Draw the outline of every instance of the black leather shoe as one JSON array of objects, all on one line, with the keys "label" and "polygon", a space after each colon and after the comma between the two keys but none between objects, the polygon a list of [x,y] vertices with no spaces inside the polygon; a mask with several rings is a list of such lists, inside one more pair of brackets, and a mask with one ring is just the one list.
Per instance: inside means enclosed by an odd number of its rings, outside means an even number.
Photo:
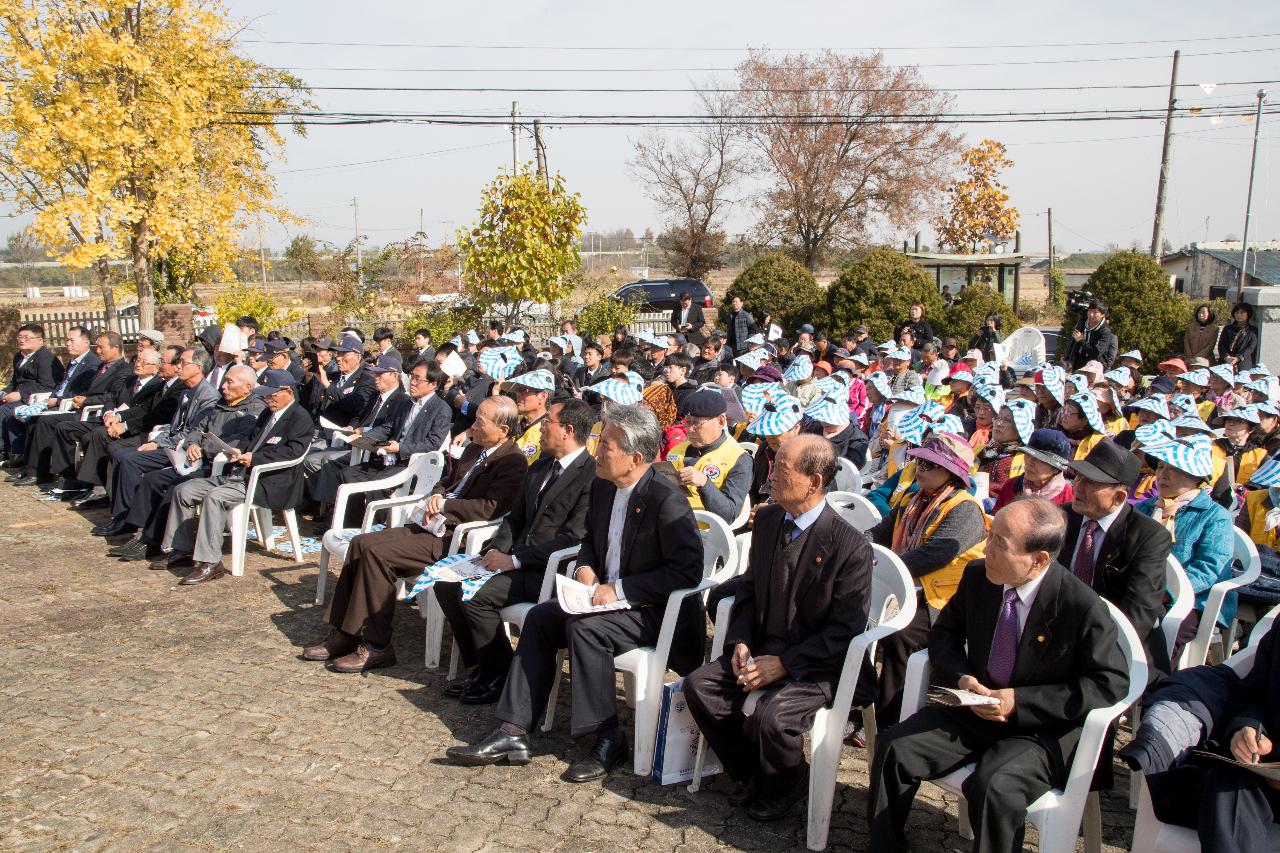
[{"label": "black leather shoe", "polygon": [[168,569],[185,568],[194,566],[193,555],[175,552],[168,555],[164,561],[162,567]]},{"label": "black leather shoe", "polygon": [[498,728],[480,742],[473,745],[450,747],[445,754],[456,763],[465,766],[486,766],[505,762],[512,765],[525,765],[531,761],[531,751],[527,734],[518,736],[508,735]]},{"label": "black leather shoe", "polygon": [[446,684],[443,690],[445,696],[451,698],[458,698],[468,688],[474,685],[480,678],[480,673],[478,667],[465,678]]},{"label": "black leather shoe", "polygon": [[807,795],[807,780],[801,784],[797,785],[791,792],[780,798],[771,800],[753,799],[746,811],[748,817],[761,822],[770,822],[779,820],[787,816],[794,806]]},{"label": "black leather shoe", "polygon": [[40,480],[34,475],[28,475],[24,473],[23,476],[16,478],[8,479],[6,480],[16,486],[34,486],[40,483]]},{"label": "black leather shoe", "polygon": [[124,562],[139,561],[147,559],[148,545],[135,537],[124,544],[108,549],[107,556],[120,558]]},{"label": "black leather shoe", "polygon": [[501,698],[506,679],[505,673],[500,676],[478,680],[460,694],[459,698],[462,703],[468,705],[484,705],[496,703]]},{"label": "black leather shoe", "polygon": [[70,502],[73,509],[79,509],[91,507],[108,503],[109,498],[105,490],[100,487],[94,487],[89,493]]},{"label": "black leather shoe", "polygon": [[97,525],[91,529],[91,535],[105,537],[117,536],[127,532],[131,532],[134,528],[122,518],[118,519],[113,518],[102,524]]},{"label": "black leather shoe", "polygon": [[728,793],[726,797],[729,804],[734,807],[742,807],[747,805],[751,801],[753,794],[751,786],[740,782],[734,782],[733,787]]},{"label": "black leather shoe", "polygon": [[24,465],[15,464],[13,471],[6,475],[5,482],[13,483],[26,477],[27,475]]},{"label": "black leather shoe", "polygon": [[609,736],[600,736],[586,756],[571,765],[561,777],[566,781],[574,783],[583,783],[602,778],[628,757],[629,749],[624,737],[620,734]]}]

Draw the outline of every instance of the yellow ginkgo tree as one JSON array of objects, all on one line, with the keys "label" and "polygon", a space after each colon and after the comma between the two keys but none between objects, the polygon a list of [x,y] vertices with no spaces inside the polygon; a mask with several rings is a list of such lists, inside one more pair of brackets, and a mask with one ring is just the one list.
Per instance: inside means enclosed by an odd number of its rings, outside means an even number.
[{"label": "yellow ginkgo tree", "polygon": [[963,151],[958,161],[963,175],[946,186],[946,211],[934,221],[934,228],[940,245],[962,254],[970,254],[999,240],[1012,238],[1020,220],[1018,210],[1008,204],[1007,188],[1000,180],[1000,173],[1015,164],[1006,157],[1006,146],[997,140],[984,139],[981,143]]},{"label": "yellow ginkgo tree", "polygon": [[494,305],[507,323],[524,313],[533,303],[551,303],[566,296],[571,286],[565,277],[580,266],[579,240],[586,213],[577,193],[569,194],[559,173],[546,182],[526,168],[514,174],[503,173],[485,188],[476,223],[457,232],[458,245],[463,259],[462,274],[471,302],[487,311]]},{"label": "yellow ginkgo tree", "polygon": [[267,158],[284,144],[278,117],[298,108],[306,90],[296,77],[261,65],[236,52],[235,26],[217,0],[0,0],[0,198],[35,216],[30,230],[52,255],[71,268],[93,268],[112,315],[107,261],[126,258],[131,262],[143,326],[154,325],[152,262],[175,252],[196,259],[204,269],[229,274],[229,262],[238,255],[237,240],[243,222],[261,216],[293,219],[277,203]]}]

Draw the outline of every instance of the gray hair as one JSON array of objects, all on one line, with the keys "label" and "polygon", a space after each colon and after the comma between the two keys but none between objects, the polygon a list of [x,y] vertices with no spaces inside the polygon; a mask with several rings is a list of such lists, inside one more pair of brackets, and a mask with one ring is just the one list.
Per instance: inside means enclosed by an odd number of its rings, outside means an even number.
[{"label": "gray hair", "polygon": [[1060,552],[1065,542],[1067,530],[1067,518],[1061,507],[1042,497],[1031,495],[1022,495],[1000,510],[1001,514],[1014,507],[1018,507],[1029,515],[1027,530],[1023,537],[1024,553],[1047,551],[1052,559]]},{"label": "gray hair", "polygon": [[231,379],[248,383],[252,386],[257,384],[257,376],[255,372],[251,367],[241,364],[237,364],[228,369],[224,376],[224,380]]},{"label": "gray hair", "polygon": [[835,478],[838,468],[838,459],[834,444],[821,435],[803,434],[794,437],[786,442],[783,446],[793,446],[795,454],[793,464],[797,471],[805,476],[819,475],[824,489],[828,489]]},{"label": "gray hair", "polygon": [[213,364],[212,358],[206,350],[202,347],[195,347],[190,349],[192,363],[198,366],[203,376],[208,376],[212,370]]},{"label": "gray hair", "polygon": [[511,398],[503,396],[485,398],[480,405],[489,405],[492,410],[491,420],[499,427],[507,427],[507,439],[514,439],[519,429],[520,415],[515,403]]},{"label": "gray hair", "polygon": [[161,361],[161,351],[155,348],[143,350],[137,353],[136,357],[142,362],[159,364]]},{"label": "gray hair", "polygon": [[656,414],[647,406],[636,405],[612,406],[604,416],[604,426],[614,425],[623,434],[618,444],[623,453],[632,454],[639,453],[647,463],[655,461],[659,454],[661,446],[662,431]]}]

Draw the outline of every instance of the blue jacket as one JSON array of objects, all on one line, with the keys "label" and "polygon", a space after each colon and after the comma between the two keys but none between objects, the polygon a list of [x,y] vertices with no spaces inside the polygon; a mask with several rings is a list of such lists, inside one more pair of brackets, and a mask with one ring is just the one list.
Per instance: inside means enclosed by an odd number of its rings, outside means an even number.
[{"label": "blue jacket", "polygon": [[[1228,511],[1213,501],[1208,492],[1204,490],[1180,510],[1175,519],[1174,540],[1171,552],[1179,561],[1190,580],[1196,595],[1195,609],[1202,612],[1211,586],[1219,581],[1231,579],[1233,546],[1232,519]],[[1234,620],[1237,603],[1235,591],[1226,597],[1218,618],[1219,625],[1226,629]],[[1136,505],[1137,511],[1151,517],[1158,497],[1154,496]]]}]

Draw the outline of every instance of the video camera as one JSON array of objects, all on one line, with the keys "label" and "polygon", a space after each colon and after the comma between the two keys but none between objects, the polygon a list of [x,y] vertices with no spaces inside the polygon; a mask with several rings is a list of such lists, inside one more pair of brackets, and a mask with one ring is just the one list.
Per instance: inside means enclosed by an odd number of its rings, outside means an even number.
[{"label": "video camera", "polygon": [[1066,306],[1070,311],[1082,317],[1088,309],[1090,303],[1094,300],[1094,296],[1091,292],[1084,290],[1078,290],[1068,295]]}]

